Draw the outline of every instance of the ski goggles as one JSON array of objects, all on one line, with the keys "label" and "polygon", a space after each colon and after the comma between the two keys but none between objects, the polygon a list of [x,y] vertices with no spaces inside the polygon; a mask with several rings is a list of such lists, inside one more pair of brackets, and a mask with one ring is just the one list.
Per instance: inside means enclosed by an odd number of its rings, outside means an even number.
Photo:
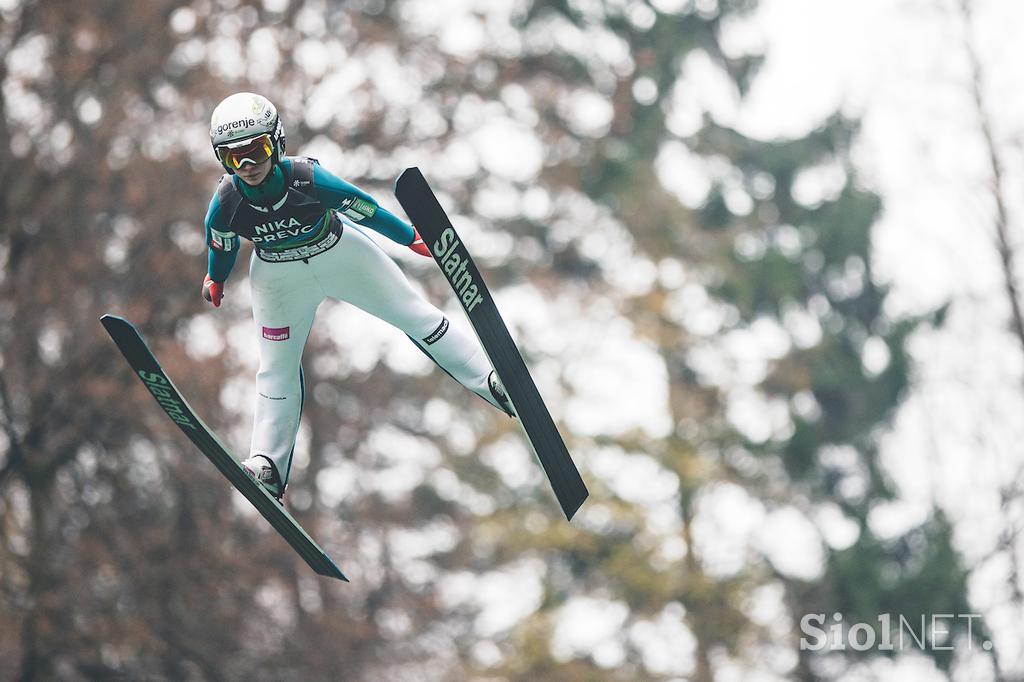
[{"label": "ski goggles", "polygon": [[230,145],[221,145],[216,148],[217,155],[224,166],[233,170],[239,170],[245,163],[259,164],[264,162],[273,155],[273,144],[269,134],[264,134],[254,138]]}]

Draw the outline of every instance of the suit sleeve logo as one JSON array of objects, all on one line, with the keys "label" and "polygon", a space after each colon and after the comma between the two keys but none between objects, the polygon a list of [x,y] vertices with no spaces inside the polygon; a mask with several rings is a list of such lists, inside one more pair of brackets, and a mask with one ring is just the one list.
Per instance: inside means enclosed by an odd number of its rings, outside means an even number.
[{"label": "suit sleeve logo", "polygon": [[234,232],[224,232],[211,229],[210,233],[211,237],[210,245],[216,250],[225,251],[231,251],[236,249],[238,245],[238,239]]},{"label": "suit sleeve logo", "polygon": [[374,216],[378,207],[373,203],[357,197],[345,198],[341,203],[340,208],[344,214],[354,221],[359,222],[365,218],[369,218]]}]

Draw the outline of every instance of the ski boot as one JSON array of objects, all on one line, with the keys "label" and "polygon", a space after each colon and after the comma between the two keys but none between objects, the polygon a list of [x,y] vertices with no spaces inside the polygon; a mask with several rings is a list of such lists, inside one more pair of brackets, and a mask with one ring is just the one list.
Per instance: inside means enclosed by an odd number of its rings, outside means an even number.
[{"label": "ski boot", "polygon": [[255,480],[283,506],[283,499],[285,487],[272,461],[264,455],[253,455],[240,463],[247,474]]},{"label": "ski boot", "polygon": [[510,417],[514,418],[517,416],[511,401],[506,392],[495,371],[492,370],[488,377],[488,386],[492,396],[499,407]]}]

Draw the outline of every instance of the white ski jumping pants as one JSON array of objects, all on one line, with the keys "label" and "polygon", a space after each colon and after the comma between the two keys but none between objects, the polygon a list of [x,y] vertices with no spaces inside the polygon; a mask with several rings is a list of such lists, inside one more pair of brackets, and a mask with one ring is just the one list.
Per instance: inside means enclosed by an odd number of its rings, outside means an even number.
[{"label": "white ski jumping pants", "polygon": [[289,478],[292,454],[299,423],[304,392],[300,368],[302,354],[318,305],[328,298],[347,302],[393,325],[408,335],[445,371],[467,388],[494,404],[488,385],[490,366],[477,340],[449,323],[440,310],[425,300],[415,291],[394,261],[375,243],[352,224],[346,223],[340,242],[329,250],[304,261],[268,263],[253,255],[250,265],[252,305],[259,350],[255,415],[250,455],[265,455],[273,461],[285,483]]}]

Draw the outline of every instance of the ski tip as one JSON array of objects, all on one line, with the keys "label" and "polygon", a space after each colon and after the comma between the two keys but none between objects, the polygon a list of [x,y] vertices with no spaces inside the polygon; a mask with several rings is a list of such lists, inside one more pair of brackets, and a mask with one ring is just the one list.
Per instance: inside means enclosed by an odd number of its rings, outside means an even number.
[{"label": "ski tip", "polygon": [[107,313],[100,317],[101,324],[109,331],[116,327],[131,326],[131,324],[125,319],[119,316]]},{"label": "ski tip", "polygon": [[423,179],[423,175],[419,168],[414,166],[405,169],[400,175],[396,181],[396,189],[409,182]]}]

